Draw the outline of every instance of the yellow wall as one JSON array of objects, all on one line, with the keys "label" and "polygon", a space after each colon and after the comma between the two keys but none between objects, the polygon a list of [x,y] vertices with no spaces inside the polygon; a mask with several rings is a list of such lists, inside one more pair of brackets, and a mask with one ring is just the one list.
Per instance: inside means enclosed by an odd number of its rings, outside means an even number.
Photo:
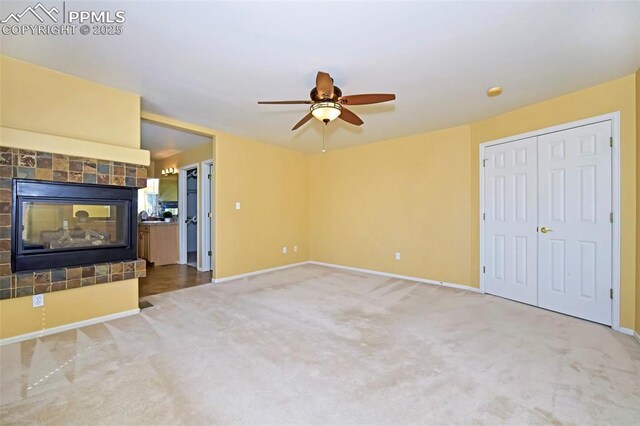
[{"label": "yellow wall", "polygon": [[[626,77],[460,127],[315,155],[310,158],[309,190],[310,258],[315,260],[479,287],[479,143],[615,111],[621,112],[622,235],[621,264],[621,326],[633,329],[636,320],[636,125],[635,74]],[[394,261],[395,251],[401,252],[401,261]]]},{"label": "yellow wall", "polygon": [[165,177],[159,177],[159,193],[158,197],[160,201],[178,201],[178,175],[172,175]]},{"label": "yellow wall", "polygon": [[[640,265],[640,226],[637,226],[640,222],[640,172],[637,168],[636,171],[637,184],[636,191],[636,231],[637,235],[636,244],[636,308],[635,329],[637,334],[640,335],[640,268],[637,266]],[[638,69],[635,75],[636,79],[636,148],[637,160],[636,165],[640,165],[640,69]]]},{"label": "yellow wall", "polygon": [[44,294],[45,308],[32,308],[32,297],[26,297],[4,300],[0,301],[0,338],[5,338],[33,332],[112,314],[136,309],[138,300],[138,279],[128,280]]},{"label": "yellow wall", "polygon": [[[307,213],[307,158],[305,154],[221,133],[216,134],[215,195],[215,249],[216,279],[308,260]],[[235,201],[241,202],[241,210],[235,210]],[[289,251],[286,255],[282,253],[282,246],[287,246]],[[294,245],[298,245],[298,253],[293,251]]]},{"label": "yellow wall", "polygon": [[[191,125],[186,128],[215,136],[216,166],[216,277],[220,278],[309,259],[474,286],[479,286],[478,145],[483,142],[615,111],[621,111],[622,165],[622,253],[621,326],[633,329],[636,316],[636,278],[636,138],[635,75],[619,79],[461,127],[310,156],[239,138],[213,130]],[[290,249],[296,243],[301,248],[296,255]],[[234,210],[235,201],[241,201],[241,211]],[[401,261],[394,261],[395,251],[401,252]],[[289,246],[289,255],[282,255],[281,248]]]},{"label": "yellow wall", "polygon": [[111,161],[123,161],[125,158],[127,163],[148,166],[150,163],[150,155],[149,151],[139,149],[139,147],[132,147],[116,146],[109,143],[91,142],[85,140],[23,130],[9,128],[0,126],[0,140],[2,140],[2,146],[19,149],[28,145],[31,150],[47,152],[59,154],[68,154],[71,147],[73,150],[71,155],[78,157],[95,158]]},{"label": "yellow wall", "polygon": [[0,105],[0,126],[115,145],[140,148],[140,100],[139,96],[27,63],[5,56],[0,56],[0,82],[2,101]]},{"label": "yellow wall", "polygon": [[616,111],[621,112],[621,184],[622,188],[621,201],[621,327],[634,328],[635,308],[636,251],[636,132],[635,75],[629,76],[552,99],[471,124],[471,179],[470,184],[472,189],[471,210],[474,214],[470,217],[472,234],[472,269],[475,273],[471,283],[476,286],[480,280],[477,267],[479,260],[479,221],[476,213],[479,208],[479,154],[478,145],[483,142],[517,134]]},{"label": "yellow wall", "polygon": [[[470,212],[469,201],[471,194],[469,169],[470,145],[469,125],[455,128],[376,143],[313,156],[310,161],[309,212],[311,251],[310,258],[319,261],[467,285],[471,282],[470,255]],[[401,261],[395,261],[395,252],[401,252]]]},{"label": "yellow wall", "polygon": [[[308,219],[307,204],[308,184],[307,180],[308,162],[305,154],[242,138],[216,130],[147,112],[142,112],[142,118],[149,121],[213,138],[214,152],[214,254],[214,278],[221,278],[300,262],[308,260]],[[158,162],[152,166],[157,175],[163,167],[176,166]],[[241,202],[241,210],[235,210],[235,201]],[[282,254],[283,246],[288,246],[288,254]],[[293,246],[298,246],[298,252],[293,251]]]},{"label": "yellow wall", "polygon": [[163,159],[153,161],[153,168],[148,171],[154,174],[149,177],[161,178],[161,170],[172,167],[176,169],[192,164],[199,163],[203,161],[213,159],[214,154],[213,141],[207,143],[201,144],[182,152]]},{"label": "yellow wall", "polygon": [[[640,295],[636,294],[636,286],[640,287],[640,273],[636,275],[636,239],[640,240],[640,229],[635,228],[640,215],[636,213],[636,162],[640,160],[636,129],[637,75],[633,75],[460,127],[311,156],[208,129],[143,113],[142,116],[212,136],[215,140],[209,151],[215,159],[215,249],[216,279],[310,259],[474,286],[478,286],[478,143],[614,111],[621,111],[622,153],[622,263],[621,326],[639,327]],[[1,126],[134,148],[139,148],[139,97],[4,57],[1,70]],[[137,280],[48,294],[46,312],[51,326],[137,308]],[[42,311],[28,307],[30,298],[0,301],[1,337],[40,330]],[[393,260],[396,250],[402,253],[401,262]],[[179,165],[162,163],[154,169]],[[283,245],[289,247],[289,254],[282,254]],[[241,210],[235,210],[235,201],[241,202]],[[185,158],[182,165],[195,161]]]},{"label": "yellow wall", "polygon": [[[83,143],[83,155],[101,159],[105,144],[112,145],[112,152],[122,151],[119,158],[130,158],[126,155],[135,151],[136,157],[148,163],[148,154],[140,150],[140,124],[139,97],[87,81],[5,57],[0,57],[0,126],[18,128],[28,132],[18,132],[20,148],[42,150],[49,135],[80,139],[99,143]],[[31,308],[31,297],[4,300],[0,301],[0,339],[41,330],[43,326],[47,328],[138,308],[138,279],[115,283],[95,285],[89,287],[45,294],[45,308]],[[58,143],[62,138],[49,138],[55,142],[56,153],[78,155],[78,140],[71,144]],[[8,135],[12,138],[6,143],[0,138],[0,145],[13,146],[15,142],[14,132],[3,132],[2,138]]]}]

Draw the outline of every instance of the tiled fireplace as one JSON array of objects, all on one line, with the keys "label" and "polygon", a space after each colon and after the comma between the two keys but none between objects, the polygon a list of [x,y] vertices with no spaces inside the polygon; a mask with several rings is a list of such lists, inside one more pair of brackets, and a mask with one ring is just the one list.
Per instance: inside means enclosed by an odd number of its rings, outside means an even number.
[{"label": "tiled fireplace", "polygon": [[[146,186],[146,167],[116,162],[0,147],[0,300],[142,277],[146,275],[146,262],[135,258],[135,201],[133,189]],[[14,208],[13,199],[19,200],[20,208]],[[110,196],[114,201],[103,201]]]}]

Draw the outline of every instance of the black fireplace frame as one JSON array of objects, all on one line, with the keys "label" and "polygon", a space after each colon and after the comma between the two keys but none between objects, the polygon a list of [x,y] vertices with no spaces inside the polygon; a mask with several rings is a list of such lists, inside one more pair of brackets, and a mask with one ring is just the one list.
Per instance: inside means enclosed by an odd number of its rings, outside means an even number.
[{"label": "black fireplace frame", "polygon": [[[23,272],[106,263],[117,261],[129,261],[137,259],[137,188],[118,186],[76,183],[56,182],[14,178],[12,182],[12,217],[11,262],[12,272]],[[128,212],[128,225],[124,231],[124,245],[115,247],[101,246],[58,250],[47,252],[23,253],[19,246],[22,242],[21,228],[22,220],[22,213],[21,208],[22,202],[31,199],[44,202],[109,203],[124,203]]]}]

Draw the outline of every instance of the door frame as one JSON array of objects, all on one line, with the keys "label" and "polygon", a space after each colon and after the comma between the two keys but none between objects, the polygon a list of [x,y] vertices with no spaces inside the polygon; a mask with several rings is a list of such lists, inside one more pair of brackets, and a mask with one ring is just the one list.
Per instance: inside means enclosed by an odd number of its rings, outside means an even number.
[{"label": "door frame", "polygon": [[[178,264],[187,264],[187,227],[185,221],[187,206],[187,200],[185,196],[187,192],[187,171],[196,168],[198,171],[197,179],[200,180],[200,174],[199,163],[195,163],[183,166],[178,169],[178,216],[179,238],[179,255]],[[197,243],[199,248],[199,240]]]},{"label": "door frame", "polygon": [[[209,159],[201,162],[201,172],[198,176],[202,176],[200,182],[201,186],[200,191],[200,212],[199,216],[203,219],[198,221],[201,225],[201,232],[200,239],[202,252],[200,256],[200,262],[198,266],[198,271],[212,271],[214,262],[213,260],[214,242],[212,229],[213,211],[213,190],[212,186],[213,174],[213,159]],[[209,166],[211,166],[211,178],[203,178],[207,173]],[[208,251],[212,251],[212,256],[204,256]],[[208,213],[212,213],[212,217],[208,217]]]},{"label": "door frame", "polygon": [[620,326],[620,263],[621,249],[620,245],[621,235],[621,196],[620,153],[620,111],[601,115],[562,124],[481,143],[479,147],[479,213],[478,211],[480,244],[479,251],[479,261],[480,291],[485,294],[485,283],[483,270],[485,257],[484,248],[485,237],[484,230],[483,212],[485,211],[484,172],[483,161],[486,147],[513,142],[523,139],[535,137],[605,121],[611,121],[613,142],[612,151],[612,210],[613,214],[612,235],[612,286],[613,290],[612,309],[612,329],[617,331],[626,332]]}]

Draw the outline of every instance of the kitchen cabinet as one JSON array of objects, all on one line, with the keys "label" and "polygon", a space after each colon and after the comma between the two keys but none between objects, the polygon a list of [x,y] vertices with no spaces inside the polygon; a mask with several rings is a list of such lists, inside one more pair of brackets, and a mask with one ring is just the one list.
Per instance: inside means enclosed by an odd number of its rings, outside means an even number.
[{"label": "kitchen cabinet", "polygon": [[177,222],[165,223],[167,222],[159,222],[155,223],[141,223],[138,227],[138,257],[145,259],[156,266],[174,264],[178,264],[178,226]]}]

